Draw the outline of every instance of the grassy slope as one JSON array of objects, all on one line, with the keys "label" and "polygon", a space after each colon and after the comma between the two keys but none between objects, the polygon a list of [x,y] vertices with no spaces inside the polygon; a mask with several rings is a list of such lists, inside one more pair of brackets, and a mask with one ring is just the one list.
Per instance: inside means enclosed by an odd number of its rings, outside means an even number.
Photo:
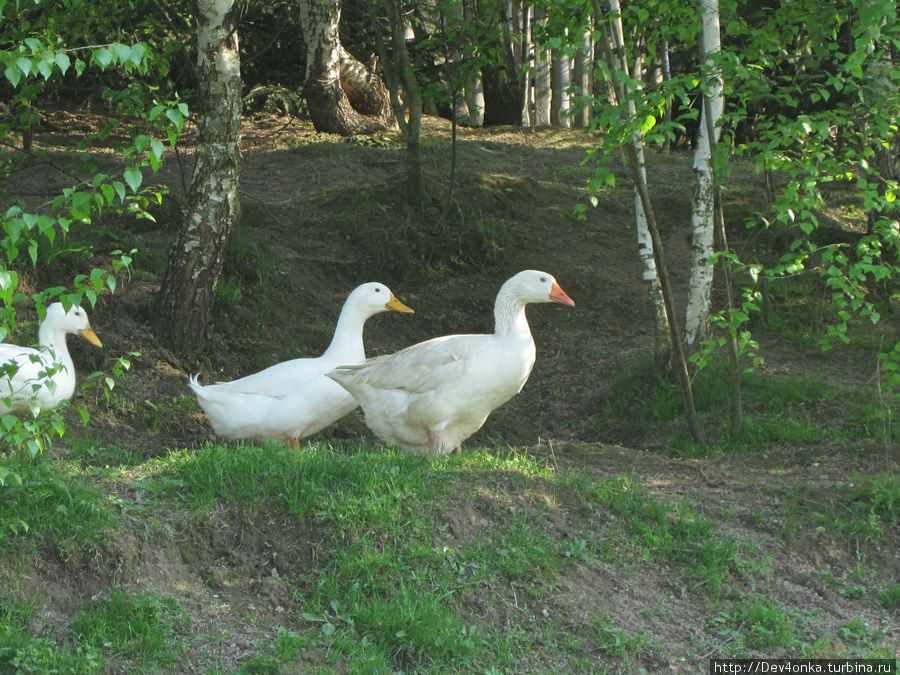
[{"label": "grassy slope", "polygon": [[[147,253],[130,284],[95,313],[108,351],[102,357],[72,345],[79,368],[94,369],[110,354],[142,351],[109,402],[91,401],[92,421],[86,430],[74,423],[52,454],[18,467],[25,483],[0,489],[0,670],[83,672],[614,672],[705,671],[710,656],[893,656],[898,649],[900,487],[883,434],[886,407],[845,374],[859,376],[850,350],[827,362],[805,343],[777,355],[759,375],[746,379],[748,430],[740,444],[717,440],[709,457],[685,439],[674,392],[654,384],[644,371],[650,319],[633,259],[628,187],[609,192],[585,223],[570,216],[583,179],[576,168],[589,140],[576,134],[470,131],[461,152],[459,216],[423,241],[397,198],[397,146],[361,147],[329,140],[245,152],[245,230],[235,238],[208,352],[185,363],[157,349],[142,323],[173,223],[130,233]],[[366,329],[371,354],[437,334],[489,329],[492,297],[503,278],[525,266],[551,270],[578,304],[575,311],[543,306],[529,313],[539,350],[538,364],[524,393],[495,414],[461,457],[429,460],[375,447],[357,416],[349,417],[298,454],[281,447],[204,445],[205,425],[183,388],[187,371],[228,379],[284,358],[322,350],[344,293],[358,282],[377,277],[418,310],[414,317],[377,317]],[[689,164],[676,156],[654,167],[672,258],[683,261],[686,248],[681,225],[689,194]],[[700,408],[711,430],[725,429],[716,372],[697,380]],[[755,194],[747,177],[728,208],[734,217],[753,209]],[[444,168],[443,133],[433,131],[428,143],[437,177]],[[782,350],[790,328],[767,339]],[[804,376],[810,362],[827,379]]]}]

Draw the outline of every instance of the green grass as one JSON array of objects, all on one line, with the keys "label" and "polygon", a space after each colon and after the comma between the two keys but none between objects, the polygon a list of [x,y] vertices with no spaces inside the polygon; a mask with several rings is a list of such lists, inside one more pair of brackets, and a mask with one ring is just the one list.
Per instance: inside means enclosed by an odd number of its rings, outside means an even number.
[{"label": "green grass", "polygon": [[105,530],[111,526],[110,498],[95,485],[81,477],[75,468],[63,462],[41,455],[32,460],[17,455],[9,458],[9,463],[22,478],[21,484],[10,484],[0,487],[0,548],[14,545],[20,550],[24,541],[33,546],[42,541],[53,542],[61,552],[71,546],[101,546]]},{"label": "green grass", "polygon": [[586,482],[581,476],[571,479],[572,483],[593,505],[614,511],[616,518],[602,544],[601,555],[614,560],[622,554],[634,555],[644,560],[655,560],[678,565],[687,581],[694,587],[706,586],[715,589],[737,571],[749,568],[738,554],[737,544],[732,538],[718,534],[714,525],[687,501],[673,505],[654,499],[648,495],[642,483],[634,478],[619,476],[604,480]]},{"label": "green grass", "polygon": [[126,657],[139,657],[152,663],[161,664],[174,663],[178,651],[177,645],[173,645],[176,623],[182,620],[179,607],[173,599],[146,592],[130,594],[113,588],[108,594],[74,616],[70,630],[75,643]]},{"label": "green grass", "polygon": [[[578,626],[559,618],[560,578],[577,567],[608,565],[629,574],[647,573],[667,579],[679,593],[711,606],[711,629],[728,638],[735,654],[766,654],[777,648],[816,651],[811,620],[765,596],[741,591],[772,580],[766,556],[746,552],[687,497],[671,502],[653,497],[639,477],[619,475],[601,479],[582,472],[560,472],[526,452],[471,450],[460,456],[434,459],[365,447],[347,451],[310,443],[299,452],[280,445],[207,445],[195,451],[178,450],[143,462],[89,438],[68,445],[68,461],[45,459],[16,466],[26,479],[21,487],[6,487],[0,506],[5,542],[31,542],[32,552],[42,542],[62,552],[92,550],[102,559],[105,540],[126,527],[147,538],[186,535],[201,541],[223,525],[254,528],[263,519],[283,518],[314,539],[316,562],[278,569],[296,605],[237,667],[238,673],[281,673],[305,668],[308,652],[327,654],[327,662],[342,672],[517,672],[524,654],[550,668],[550,653],[564,655],[564,672],[585,672],[602,662],[637,667],[660,648],[645,631],[624,626],[614,610],[599,606]],[[191,635],[188,607],[156,591],[114,586],[93,600],[85,599],[68,624],[47,624],[47,614],[16,599],[16,582],[0,595],[0,667],[28,672],[95,672],[104,666],[157,672],[177,661],[190,642],[214,639]],[[848,533],[838,515],[896,526],[898,487],[894,475],[875,475],[846,488],[831,520],[811,523],[842,535]],[[863,577],[832,586],[849,600],[876,600],[887,609],[897,604],[897,582],[875,584]],[[851,622],[842,639],[876,650],[884,641],[881,634]],[[0,557],[7,580],[28,573],[23,553],[8,547]],[[125,482],[140,499],[130,507],[111,498],[109,486]],[[574,508],[581,528],[562,535],[553,525]],[[188,567],[202,561],[203,547],[182,554]],[[178,520],[159,523],[162,514],[180,513]],[[474,526],[455,530],[451,517]]]},{"label": "green grass", "polygon": [[[794,488],[788,498],[785,512],[801,524],[809,523],[824,530],[837,533],[849,540],[859,538],[873,542],[883,541],[886,528],[895,530],[900,524],[900,475],[880,473],[862,477],[857,475],[850,485],[831,487],[824,491],[819,487],[800,484]],[[788,537],[791,533],[790,529],[785,532]]]},{"label": "green grass", "polygon": [[53,636],[54,629],[50,626],[38,626],[37,630],[30,629],[36,618],[33,608],[19,602],[0,601],[0,673],[96,673],[112,661],[133,661],[157,666],[173,663],[178,656],[178,645],[174,639],[176,626],[182,615],[174,600],[150,593],[129,594],[113,589],[105,596],[80,611],[61,635]]},{"label": "green grass", "polygon": [[718,613],[711,618],[710,623],[729,645],[728,654],[736,656],[744,656],[754,653],[771,653],[778,648],[792,648],[800,644],[800,617],[773,599],[757,594],[750,594],[731,604],[731,609]]},{"label": "green grass", "polygon": [[[699,457],[717,453],[759,451],[774,446],[812,445],[843,440],[858,442],[865,438],[882,439],[884,434],[880,416],[884,411],[877,398],[877,392],[833,385],[814,377],[775,377],[751,372],[742,374],[742,401],[743,415],[741,436],[735,439],[730,437],[728,424],[730,401],[727,373],[723,364],[713,363],[697,373],[692,385],[694,402],[707,436],[707,446],[699,447],[685,428],[681,395],[674,383],[660,383],[653,372],[652,364],[649,360],[618,377],[608,400],[608,409],[594,422],[601,433],[610,420],[619,420],[626,434],[645,436],[664,435],[667,440],[667,451],[674,456]],[[873,419],[872,410],[878,411],[879,419]]]}]

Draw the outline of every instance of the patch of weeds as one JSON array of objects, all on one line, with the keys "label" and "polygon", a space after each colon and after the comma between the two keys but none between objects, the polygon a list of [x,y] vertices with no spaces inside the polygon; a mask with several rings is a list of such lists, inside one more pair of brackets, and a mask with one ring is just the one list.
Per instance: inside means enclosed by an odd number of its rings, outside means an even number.
[{"label": "patch of weeds", "polygon": [[900,475],[883,473],[870,476],[857,480],[848,495],[848,504],[850,508],[863,522],[870,523],[874,521],[896,527],[900,522]]},{"label": "patch of weeds", "polygon": [[38,636],[28,627],[32,620],[32,611],[30,607],[21,603],[6,603],[0,598],[0,673],[69,673],[77,675],[96,673],[105,662],[97,648],[80,645],[60,645],[49,637]]},{"label": "patch of weeds", "polygon": [[[254,239],[245,223],[232,229],[227,242],[224,259],[222,281],[226,276],[239,288],[254,287],[265,287],[273,276],[278,272],[274,253],[268,242]],[[254,208],[248,205],[242,219],[244,223],[252,221],[257,214],[250,213]]]},{"label": "patch of weeds", "polygon": [[[706,446],[698,446],[682,425],[683,413],[680,394],[674,383],[660,383],[654,371],[652,362],[648,359],[622,375],[614,382],[611,394],[607,402],[611,410],[606,417],[625,421],[625,433],[641,436],[666,433],[668,450],[675,456],[700,457],[722,452],[760,450],[775,444],[813,444],[846,437],[859,438],[861,428],[850,418],[856,409],[866,404],[867,398],[855,391],[849,392],[818,379],[778,377],[751,372],[742,374],[742,403],[745,413],[739,439],[731,439],[728,434],[730,397],[724,363],[713,362],[696,375],[693,387],[695,405],[707,429],[718,429],[722,433],[708,433],[710,439]],[[823,417],[818,407],[809,402],[840,399],[847,410],[846,418]]]},{"label": "patch of weeds", "polygon": [[755,598],[739,607],[731,617],[733,622],[742,626],[742,632],[747,646],[762,652],[769,651],[777,647],[789,647],[797,643],[795,618],[778,602],[768,598]]},{"label": "patch of weeds", "polygon": [[240,278],[223,273],[220,277],[219,281],[216,286],[216,299],[222,301],[227,305],[235,305],[240,301],[243,295],[243,283]]},{"label": "patch of weeds", "polygon": [[390,594],[377,594],[352,592],[346,596],[347,607],[336,600],[330,601],[328,610],[302,615],[306,620],[320,625],[320,640],[339,651],[353,664],[354,671],[393,669],[390,664],[404,664],[404,668],[416,670],[438,662],[444,667],[461,667],[471,662],[477,651],[483,649],[483,641],[476,627],[466,625],[454,611],[446,606],[441,597],[433,593],[423,591],[419,585],[402,584]]},{"label": "patch of weeds", "polygon": [[193,396],[186,393],[178,396],[174,396],[168,401],[164,403],[155,403],[147,399],[143,402],[148,410],[143,421],[147,429],[156,429],[179,425],[196,410],[197,404]]},{"label": "patch of weeds", "polygon": [[798,485],[793,496],[793,502],[787,506],[791,519],[804,519],[827,531],[835,531],[849,538],[860,538],[877,543],[883,540],[885,528],[896,528],[900,522],[900,476],[893,474],[876,474],[857,478],[850,486],[830,488],[826,496],[821,495],[819,489]]},{"label": "patch of weeds", "polygon": [[647,648],[649,644],[644,635],[640,633],[633,634],[626,630],[615,627],[611,619],[605,616],[593,619],[590,624],[592,629],[595,633],[595,647],[602,655],[621,657],[637,653]]},{"label": "patch of weeds", "polygon": [[889,631],[872,628],[860,617],[854,617],[849,623],[841,627],[836,631],[835,635],[850,648],[851,655],[868,658],[889,658],[893,659],[896,655],[896,644],[894,640],[889,639]]},{"label": "patch of weeds", "polygon": [[844,597],[852,599],[858,599],[864,597],[868,591],[867,587],[861,584],[849,584],[838,589],[838,593]]},{"label": "patch of weeds", "polygon": [[893,610],[900,609],[900,584],[896,581],[890,581],[885,583],[883,587],[879,592],[878,596],[881,606],[888,610]]},{"label": "patch of weeds", "polygon": [[105,441],[91,435],[67,439],[67,454],[74,459],[79,460],[82,467],[95,466],[103,467],[136,466],[145,460],[142,455],[127,447]]},{"label": "patch of weeds", "polygon": [[647,559],[667,559],[682,565],[685,576],[698,584],[717,588],[736,567],[736,544],[732,538],[718,536],[712,524],[685,500],[673,507],[648,496],[642,484],[631,478],[620,476],[597,482],[591,499],[613,510],[619,515],[618,526],[624,529],[629,542],[641,556]]},{"label": "patch of weeds", "polygon": [[72,621],[71,630],[77,643],[97,648],[112,649],[118,654],[126,656],[137,656],[162,664],[175,662],[179,650],[173,645],[176,622],[181,620],[181,613],[175,600],[157,594],[147,593],[128,594],[118,590],[114,590],[90,607],[77,614]]},{"label": "patch of weeds", "polygon": [[357,626],[401,662],[412,662],[423,665],[434,664],[464,666],[469,663],[479,648],[483,648],[483,639],[474,625],[466,625],[457,614],[445,606],[438,595],[431,593],[423,593],[420,587],[403,584],[391,597],[379,597],[359,608],[356,616]]},{"label": "patch of weeds", "polygon": [[590,563],[591,557],[591,548],[589,542],[583,538],[567,539],[563,545],[562,555],[566,558],[576,562]]},{"label": "patch of weeds", "polygon": [[46,538],[55,541],[60,550],[76,542],[81,545],[99,542],[102,533],[111,525],[113,518],[107,506],[110,498],[88,482],[75,477],[59,462],[40,455],[35,458],[14,460],[15,471],[23,478],[20,484],[8,483],[0,488],[0,544],[11,539],[29,537],[35,540]]},{"label": "patch of weeds", "polygon": [[486,540],[476,557],[482,560],[482,564],[493,564],[504,576],[514,579],[527,575],[530,577],[537,573],[552,575],[560,569],[559,551],[552,537],[531,518],[520,518],[508,525],[502,538]]},{"label": "patch of weeds", "polygon": [[279,625],[276,639],[272,645],[272,650],[275,656],[283,663],[288,663],[298,658],[304,651],[312,646],[313,641],[309,636],[289,630]]}]

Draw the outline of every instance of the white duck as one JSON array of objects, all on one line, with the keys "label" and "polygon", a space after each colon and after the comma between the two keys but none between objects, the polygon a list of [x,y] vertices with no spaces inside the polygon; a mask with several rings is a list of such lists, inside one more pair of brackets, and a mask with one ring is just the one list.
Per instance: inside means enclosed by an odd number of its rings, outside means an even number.
[{"label": "white duck", "polygon": [[459,451],[462,442],[481,427],[490,413],[521,390],[529,376],[535,361],[536,351],[525,313],[526,304],[533,302],[553,302],[575,306],[551,274],[527,269],[503,283],[495,302],[495,332],[491,334],[443,336],[413,345],[396,353],[372,358],[359,365],[338,368],[327,375],[352,393],[363,409],[367,425],[381,439],[407,449],[436,455]]},{"label": "white duck", "polygon": [[353,397],[324,374],[341,365],[359,363],[364,360],[363,330],[366,320],[375,314],[389,310],[407,313],[414,312],[396,298],[384,284],[366,282],[350,293],[340,313],[331,344],[322,355],[316,358],[299,358],[276,364],[256,373],[237,380],[205,386],[199,384],[196,374],[188,382],[217,435],[228,439],[247,438],[284,441],[299,447],[299,439],[317,432],[353,410],[358,405]]},{"label": "white duck", "polygon": [[30,410],[35,414],[41,409],[50,409],[71,398],[74,392],[76,381],[75,368],[66,343],[67,333],[77,334],[95,346],[103,345],[91,327],[85,310],[76,304],[66,311],[61,303],[55,302],[48,305],[45,317],[38,328],[38,349],[4,343],[0,345],[0,414]]}]

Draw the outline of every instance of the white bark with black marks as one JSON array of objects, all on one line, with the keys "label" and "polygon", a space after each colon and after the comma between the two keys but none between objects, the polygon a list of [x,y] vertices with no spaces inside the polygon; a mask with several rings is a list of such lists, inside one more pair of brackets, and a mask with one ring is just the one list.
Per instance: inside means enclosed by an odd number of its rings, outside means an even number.
[{"label": "white bark with black marks", "polygon": [[716,69],[715,56],[720,50],[720,34],[718,0],[701,0],[700,5],[702,28],[701,44],[705,65],[709,70],[706,83],[706,103],[703,107],[693,162],[696,183],[692,209],[691,227],[692,237],[692,260],[685,321],[684,341],[686,346],[692,347],[704,339],[710,312],[711,292],[715,268],[709,264],[714,253],[715,181],[712,150],[717,142],[719,134],[719,122],[724,108],[723,85],[721,75]]}]

